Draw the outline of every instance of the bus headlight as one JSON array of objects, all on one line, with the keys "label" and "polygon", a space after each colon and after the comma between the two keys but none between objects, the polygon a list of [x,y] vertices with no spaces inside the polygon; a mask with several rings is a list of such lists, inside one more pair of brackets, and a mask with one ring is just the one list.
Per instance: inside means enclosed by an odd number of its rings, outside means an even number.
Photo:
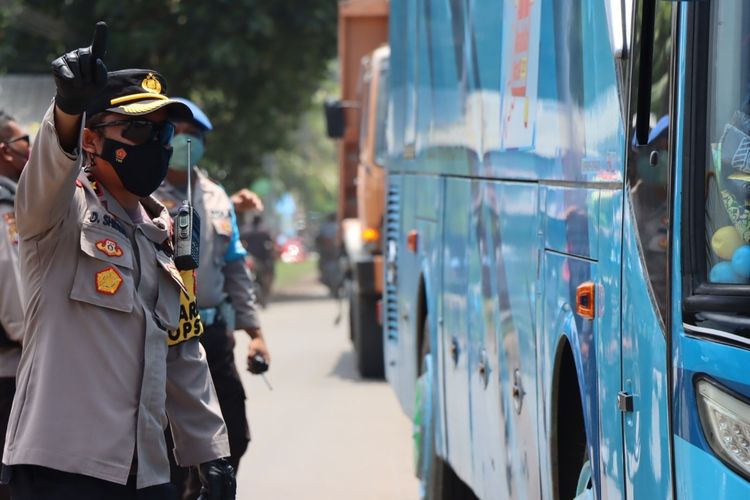
[{"label": "bus headlight", "polygon": [[727,392],[711,381],[700,379],[696,385],[696,394],[701,422],[707,440],[713,451],[726,463],[746,477],[750,477],[750,405]]}]

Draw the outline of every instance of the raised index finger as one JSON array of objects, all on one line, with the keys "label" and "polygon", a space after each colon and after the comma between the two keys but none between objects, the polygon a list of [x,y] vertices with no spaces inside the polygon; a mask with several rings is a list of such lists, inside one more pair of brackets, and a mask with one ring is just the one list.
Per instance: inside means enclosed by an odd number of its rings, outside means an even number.
[{"label": "raised index finger", "polygon": [[104,21],[100,21],[96,24],[91,46],[91,53],[95,61],[98,59],[102,59],[106,53],[107,43],[107,37],[108,29],[107,25]]}]

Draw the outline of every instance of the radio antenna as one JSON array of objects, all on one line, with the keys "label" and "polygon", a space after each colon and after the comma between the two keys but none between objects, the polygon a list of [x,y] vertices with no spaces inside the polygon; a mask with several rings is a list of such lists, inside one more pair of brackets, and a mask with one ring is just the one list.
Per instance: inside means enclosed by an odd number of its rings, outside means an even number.
[{"label": "radio antenna", "polygon": [[187,185],[187,198],[188,202],[192,205],[192,178],[191,180],[192,175],[191,148],[191,139],[187,139],[187,170],[188,174]]}]

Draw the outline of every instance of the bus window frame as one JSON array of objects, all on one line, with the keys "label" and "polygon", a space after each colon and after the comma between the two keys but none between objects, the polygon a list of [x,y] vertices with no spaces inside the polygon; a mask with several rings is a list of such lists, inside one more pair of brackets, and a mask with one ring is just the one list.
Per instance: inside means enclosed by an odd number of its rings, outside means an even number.
[{"label": "bus window frame", "polygon": [[[708,281],[706,242],[706,184],[707,142],[708,80],[705,76],[710,62],[710,2],[691,2],[683,5],[687,10],[687,44],[685,58],[686,65],[684,138],[682,146],[683,184],[683,208],[681,224],[682,278],[683,313],[687,319],[699,313],[732,313],[748,316],[740,311],[750,311],[750,285],[712,283]],[[733,324],[732,317],[727,317],[727,323]]]}]

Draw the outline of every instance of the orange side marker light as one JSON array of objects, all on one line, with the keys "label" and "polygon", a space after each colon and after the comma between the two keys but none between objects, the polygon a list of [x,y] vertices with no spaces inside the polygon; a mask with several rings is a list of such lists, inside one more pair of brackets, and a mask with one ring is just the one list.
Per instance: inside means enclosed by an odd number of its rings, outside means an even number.
[{"label": "orange side marker light", "polygon": [[418,232],[415,230],[411,230],[407,236],[407,248],[413,253],[417,253],[418,245]]},{"label": "orange side marker light", "polygon": [[576,294],[576,312],[582,317],[589,319],[593,319],[595,316],[595,287],[594,283],[589,281],[581,284],[577,287]]}]

